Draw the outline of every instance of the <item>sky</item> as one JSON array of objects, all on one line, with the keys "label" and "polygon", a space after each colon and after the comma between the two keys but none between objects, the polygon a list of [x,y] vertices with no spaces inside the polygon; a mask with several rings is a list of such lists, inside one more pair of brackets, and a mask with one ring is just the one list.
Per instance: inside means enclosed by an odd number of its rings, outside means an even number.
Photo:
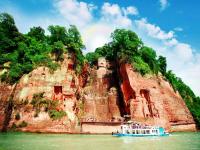
[{"label": "sky", "polygon": [[120,0],[104,0],[106,1],[98,0],[0,0],[0,12],[8,12],[14,17],[16,24],[20,32],[27,33],[32,26],[42,26],[48,33],[47,28],[50,25],[60,25],[68,27],[72,24],[77,26],[81,34],[86,47],[83,54],[93,51],[98,47],[103,45],[111,40],[109,35],[117,28],[123,28],[130,29],[137,33],[146,45],[155,49],[158,55],[162,55],[167,58],[168,70],[172,70],[177,76],[182,78],[185,83],[190,86],[196,95],[200,96],[200,37],[199,39],[200,31],[200,0]]}]

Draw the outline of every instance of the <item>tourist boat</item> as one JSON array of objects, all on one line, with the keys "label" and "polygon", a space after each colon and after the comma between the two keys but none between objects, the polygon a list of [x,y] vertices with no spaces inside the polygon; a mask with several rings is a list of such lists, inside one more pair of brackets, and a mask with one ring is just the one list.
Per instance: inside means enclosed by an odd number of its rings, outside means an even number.
[{"label": "tourist boat", "polygon": [[129,122],[127,123],[125,123],[121,125],[121,130],[111,134],[114,136],[119,136],[117,137],[124,136],[131,136],[135,137],[150,136],[166,136],[170,134],[166,132],[164,128],[155,126],[139,125],[141,124],[131,122],[131,123]]}]

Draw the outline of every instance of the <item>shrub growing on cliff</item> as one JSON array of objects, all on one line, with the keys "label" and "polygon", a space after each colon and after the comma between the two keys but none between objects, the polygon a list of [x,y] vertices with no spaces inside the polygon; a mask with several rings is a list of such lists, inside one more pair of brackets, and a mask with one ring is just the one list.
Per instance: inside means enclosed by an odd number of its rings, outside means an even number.
[{"label": "shrub growing on cliff", "polygon": [[53,47],[52,52],[55,56],[55,60],[57,61],[61,61],[64,59],[63,56],[64,49],[63,51],[64,47],[64,46],[62,42],[61,41],[57,41],[56,43],[55,41]]},{"label": "shrub growing on cliff", "polygon": [[[158,74],[159,69],[158,60],[157,62],[157,57],[156,53],[153,49],[146,46],[143,46],[140,50],[139,52],[141,57],[143,60],[149,67],[153,74]],[[150,72],[145,72],[148,73]]]},{"label": "shrub growing on cliff", "polygon": [[23,121],[16,127],[21,128],[25,127],[29,124],[27,122]]},{"label": "shrub growing on cliff", "polygon": [[20,118],[20,115],[18,111],[17,114],[16,113],[15,118],[16,120],[20,120],[21,116]]},{"label": "shrub growing on cliff", "polygon": [[0,77],[1,82],[6,82],[7,76],[7,72],[4,72]]},{"label": "shrub growing on cliff", "polygon": [[58,105],[58,101],[48,100],[44,99],[44,93],[36,93],[35,95],[34,93],[31,103],[32,104],[34,109],[35,109],[36,112],[35,115],[36,118],[41,110],[41,108],[45,108],[44,109],[46,112],[51,109],[56,109],[56,108]]},{"label": "shrub growing on cliff", "polygon": [[11,127],[12,130],[14,130],[18,127],[17,126],[14,122]]},{"label": "shrub growing on cliff", "polygon": [[65,111],[61,110],[61,111],[54,110],[50,110],[48,111],[50,118],[54,119],[52,120],[56,120],[60,119],[65,116],[67,115]]},{"label": "shrub growing on cliff", "polygon": [[14,129],[26,127],[28,126],[28,123],[24,121],[22,121],[22,122],[17,125],[18,124],[13,123],[11,127],[11,130],[16,130]]},{"label": "shrub growing on cliff", "polygon": [[132,63],[135,69],[139,72],[140,72],[141,75],[144,75],[150,73],[151,70],[150,69],[149,65],[143,61],[144,60],[140,57],[134,56],[132,59],[134,60],[132,62],[134,63]]}]

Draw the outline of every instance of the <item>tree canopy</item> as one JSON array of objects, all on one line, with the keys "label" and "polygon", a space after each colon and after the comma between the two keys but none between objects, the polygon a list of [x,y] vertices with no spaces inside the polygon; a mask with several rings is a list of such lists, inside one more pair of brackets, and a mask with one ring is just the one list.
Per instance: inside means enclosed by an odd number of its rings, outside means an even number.
[{"label": "tree canopy", "polygon": [[33,29],[32,27],[28,33],[28,36],[34,38],[39,41],[43,41],[45,38],[45,30],[43,28],[39,27],[33,27]]},{"label": "tree canopy", "polygon": [[92,52],[86,55],[86,57],[91,65],[94,65],[98,58],[99,57],[103,56],[107,58],[108,60],[117,61],[121,63],[128,63],[132,64],[135,69],[143,75],[150,73],[154,74],[158,74],[158,72],[164,73],[162,72],[160,67],[161,66],[163,70],[167,70],[163,64],[160,66],[159,63],[156,53],[152,48],[143,45],[143,42],[139,38],[136,33],[130,30],[122,29],[116,29],[111,35],[112,40],[110,43],[106,44],[103,46],[96,49],[95,52]]},{"label": "tree canopy", "polygon": [[[19,32],[15,24],[13,17],[6,13],[1,13],[0,16],[0,68],[4,70],[0,76],[1,81],[4,81],[12,84],[18,81],[24,74],[28,73],[38,66],[46,66],[53,70],[57,68],[58,64],[57,62],[63,60],[63,53],[67,52],[68,50],[76,55],[75,60],[77,74],[81,72],[81,69],[84,64],[84,57],[81,50],[84,48],[79,31],[75,26],[71,26],[67,29],[61,26],[49,26],[48,29],[51,35],[45,35],[45,30],[40,27],[32,27],[27,34],[23,34]],[[53,57],[49,54],[54,54],[56,62],[53,62]]]}]

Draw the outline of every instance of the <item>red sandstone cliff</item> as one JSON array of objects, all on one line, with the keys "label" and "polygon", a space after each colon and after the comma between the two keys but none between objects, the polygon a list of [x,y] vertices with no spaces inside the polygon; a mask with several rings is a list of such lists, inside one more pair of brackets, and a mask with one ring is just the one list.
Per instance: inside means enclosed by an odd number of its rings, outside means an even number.
[{"label": "red sandstone cliff", "polygon": [[108,67],[107,64],[106,60],[104,58],[100,58],[98,66],[98,70],[93,68],[90,72],[90,77],[88,78],[88,82],[86,85],[83,89],[83,94],[84,112],[83,121],[91,121],[104,122],[117,121],[121,119],[120,111],[119,96],[116,86],[118,84],[113,75],[113,70],[112,66]]},{"label": "red sandstone cliff", "polygon": [[[44,67],[39,67],[28,74],[27,74],[22,77],[17,85],[13,100],[14,105],[13,108],[13,113],[11,117],[10,128],[14,124],[18,125],[23,121],[27,122],[29,125],[21,130],[48,132],[74,132],[77,124],[76,107],[76,93],[79,88],[79,81],[77,76],[74,70],[74,63],[70,56],[71,55],[65,55],[65,58],[58,69],[52,73],[48,68]],[[43,95],[45,100],[58,101],[58,107],[60,107],[56,109],[62,110],[66,112],[67,116],[59,120],[53,120],[49,117],[48,113],[43,110],[41,110],[35,117],[36,111],[31,104],[32,99],[34,94],[44,93]],[[5,105],[9,98],[11,90],[12,90],[11,86],[7,85],[0,84],[0,98],[2,106],[1,107],[1,114],[4,114]],[[20,120],[16,120],[15,116],[18,112],[20,116]],[[1,126],[4,119],[4,115],[0,119]]]},{"label": "red sandstone cliff", "polygon": [[126,109],[127,113],[131,115],[131,120],[142,122],[147,124],[156,125],[162,126],[172,131],[181,130],[190,130],[195,131],[195,124],[193,118],[184,101],[179,94],[175,92],[168,82],[161,77],[154,77],[156,76],[148,77],[142,77],[139,73],[135,72],[131,66],[132,65],[124,64],[120,66],[121,84],[121,89],[124,97],[124,101],[126,105]]},{"label": "red sandstone cliff", "polygon": [[[51,73],[47,67],[40,67],[25,75],[20,80],[14,94],[14,105],[13,112],[10,123],[10,127],[14,124],[19,124],[23,121],[27,122],[29,126],[19,129],[23,131],[56,132],[80,132],[79,121],[95,122],[102,122],[121,121],[124,114],[129,114],[132,120],[142,122],[146,124],[159,125],[164,127],[172,131],[187,130],[195,130],[195,125],[191,115],[183,100],[178,93],[175,93],[171,86],[161,77],[143,77],[133,70],[133,69],[130,65],[126,64],[120,66],[118,73],[116,71],[116,66],[102,58],[99,61],[98,68],[85,68],[80,76],[76,76],[74,69],[74,63],[69,54],[65,56],[64,62],[60,63],[60,67],[55,72]],[[44,93],[44,99],[52,101],[58,101],[58,110],[63,110],[68,115],[59,120],[52,120],[49,116],[47,112],[43,109],[35,116],[36,111],[31,104],[33,94]],[[0,83],[0,127],[2,127],[5,114],[4,113],[5,107],[11,93],[13,87]],[[16,120],[16,114],[20,113],[20,120]]]}]

